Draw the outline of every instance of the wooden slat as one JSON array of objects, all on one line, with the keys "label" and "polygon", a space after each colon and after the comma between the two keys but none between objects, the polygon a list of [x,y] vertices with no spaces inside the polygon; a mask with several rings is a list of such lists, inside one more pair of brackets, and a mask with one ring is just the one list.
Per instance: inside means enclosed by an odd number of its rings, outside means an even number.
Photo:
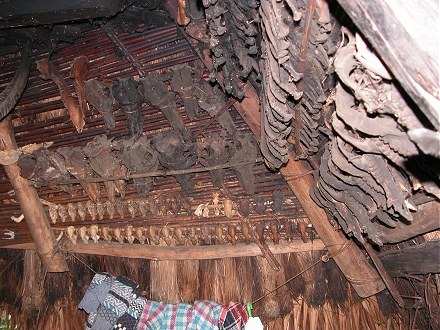
[{"label": "wooden slat", "polygon": [[[142,259],[163,260],[192,260],[213,259],[235,257],[262,256],[262,253],[258,245],[253,243],[248,245],[244,244],[230,245],[232,244],[203,246],[164,246],[116,244],[92,243],[88,244],[80,243],[74,245],[70,243],[66,243],[67,252],[78,253]],[[302,240],[296,239],[289,242],[282,241],[278,244],[267,243],[270,249],[273,254],[280,254],[323,250],[325,247],[321,240],[316,240],[305,243]],[[20,249],[34,249],[35,245],[32,243],[12,245],[3,248]]]},{"label": "wooden slat", "polygon": [[415,246],[411,246],[400,250],[390,250],[379,254],[379,257],[387,271],[392,276],[400,276],[403,274],[417,274],[440,273],[440,240],[432,240]]}]

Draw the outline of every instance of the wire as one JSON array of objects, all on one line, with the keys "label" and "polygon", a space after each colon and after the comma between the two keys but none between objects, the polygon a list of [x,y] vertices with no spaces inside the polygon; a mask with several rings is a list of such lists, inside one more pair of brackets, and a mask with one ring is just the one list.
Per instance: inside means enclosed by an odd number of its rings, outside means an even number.
[{"label": "wire", "polygon": [[98,273],[94,270],[88,265],[78,257],[73,254],[70,252],[68,252],[70,255],[76,259],[90,270],[94,273],[96,274]]}]

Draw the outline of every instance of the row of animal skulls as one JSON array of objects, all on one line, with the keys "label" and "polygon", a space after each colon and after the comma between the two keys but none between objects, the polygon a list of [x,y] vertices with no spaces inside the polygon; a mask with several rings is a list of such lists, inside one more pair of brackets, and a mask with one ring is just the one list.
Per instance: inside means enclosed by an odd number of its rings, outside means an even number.
[{"label": "row of animal skulls", "polygon": [[[127,211],[133,219],[137,215],[144,217],[149,213],[158,216],[178,214],[183,210],[189,215],[193,214],[191,208],[191,204],[189,199],[184,203],[179,202],[175,196],[162,199],[160,195],[158,199],[153,198],[145,199],[130,199],[124,202],[118,198],[114,203],[110,201],[94,203],[91,201],[64,204],[51,204],[49,207],[49,216],[54,225],[59,218],[63,222],[70,221],[74,222],[78,219],[84,221],[88,214],[92,221],[98,220],[103,220],[107,213],[109,219],[113,219],[116,213],[121,219],[125,217],[125,211]],[[238,205],[231,200],[227,198],[221,201],[218,192],[214,192],[212,201],[200,204],[195,209],[194,214],[199,217],[208,218],[212,216],[219,216],[224,215],[229,218],[235,217],[236,213],[237,206],[242,215],[248,216],[250,212],[250,200],[246,198],[241,200]],[[263,196],[255,196],[255,211],[259,214],[265,214],[268,203],[276,213],[280,213],[282,208],[283,197],[278,198],[278,203],[274,197],[272,203],[264,200]]]},{"label": "row of animal skulls", "polygon": [[[169,246],[174,245],[223,244],[230,243],[234,245],[239,242],[243,242],[249,244],[257,239],[264,244],[268,238],[275,244],[278,244],[282,237],[283,232],[286,240],[292,240],[294,236],[293,226],[295,225],[295,221],[287,220],[281,224],[277,222],[263,223],[258,223],[254,225],[250,225],[244,222],[239,224],[208,226],[192,227],[180,227],[158,226],[135,227],[131,225],[111,228],[107,226],[101,228],[95,224],[88,227],[82,226],[78,228],[73,226],[68,226],[64,231],[72,244],[77,244],[79,238],[87,245],[91,239],[94,243],[98,243],[100,239],[104,240],[107,244],[111,244],[114,240],[122,244],[127,243],[131,245],[136,241],[141,244],[159,245],[162,241]],[[297,229],[303,241],[307,242],[309,234],[307,232],[307,222],[302,220],[296,222]]]}]

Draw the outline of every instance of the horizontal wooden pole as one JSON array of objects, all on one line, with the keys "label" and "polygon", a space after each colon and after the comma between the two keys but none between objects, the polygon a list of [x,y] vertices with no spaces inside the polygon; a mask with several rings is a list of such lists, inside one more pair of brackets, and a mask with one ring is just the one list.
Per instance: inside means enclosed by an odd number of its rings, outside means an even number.
[{"label": "horizontal wooden pole", "polygon": [[[234,245],[230,244],[203,246],[165,246],[143,245],[137,244],[133,245],[113,243],[110,245],[103,243],[91,243],[87,244],[81,243],[74,245],[69,242],[66,245],[68,252],[77,253],[141,259],[162,260],[190,260],[213,259],[236,257],[261,256],[262,253],[258,245],[253,243],[248,245],[242,243]],[[305,243],[301,240],[295,240],[288,242],[283,241],[278,244],[267,244],[273,254],[280,254],[323,250],[325,247],[322,241],[318,239]],[[2,248],[21,249],[35,249],[34,243],[25,243],[23,244],[12,245]]]}]

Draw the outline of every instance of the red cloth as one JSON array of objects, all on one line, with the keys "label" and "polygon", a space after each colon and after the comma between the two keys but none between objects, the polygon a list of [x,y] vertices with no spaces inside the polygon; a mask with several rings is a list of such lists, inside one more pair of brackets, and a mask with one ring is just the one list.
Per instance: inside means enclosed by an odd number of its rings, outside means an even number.
[{"label": "red cloth", "polygon": [[219,326],[220,330],[243,330],[249,318],[247,312],[246,308],[243,304],[237,303],[232,303],[223,306],[220,313]]}]

